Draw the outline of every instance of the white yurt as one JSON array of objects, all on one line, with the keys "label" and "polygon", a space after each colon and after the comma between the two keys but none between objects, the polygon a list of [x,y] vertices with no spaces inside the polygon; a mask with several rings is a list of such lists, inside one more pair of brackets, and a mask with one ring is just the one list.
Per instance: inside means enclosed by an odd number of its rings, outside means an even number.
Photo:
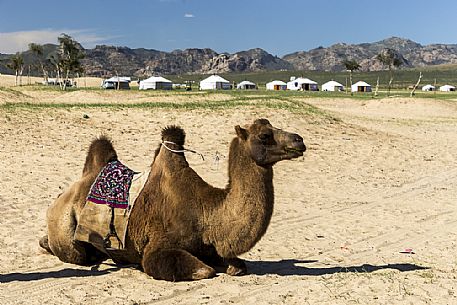
[{"label": "white yurt", "polygon": [[455,86],[449,85],[444,85],[440,87],[439,86],[439,91],[446,92],[455,91],[456,87],[455,89]]},{"label": "white yurt", "polygon": [[431,85],[432,84],[426,84],[428,85],[424,85],[422,88],[422,91],[435,91],[435,86]]},{"label": "white yurt", "polygon": [[243,90],[257,89],[257,85],[254,83],[250,81],[246,81],[246,80],[241,82],[237,85],[237,89],[245,89]]},{"label": "white yurt", "polygon": [[351,92],[371,92],[372,90],[371,85],[363,81],[359,81],[357,82],[351,86]]},{"label": "white yurt", "polygon": [[101,87],[105,89],[130,89],[130,85],[131,79],[130,77],[118,77],[116,76],[102,81]]},{"label": "white yurt", "polygon": [[275,80],[266,84],[266,90],[286,90],[287,88],[287,84],[284,82],[279,80]]},{"label": "white yurt", "polygon": [[172,81],[160,76],[154,76],[147,79],[140,81],[139,86],[139,90],[147,90],[149,89],[156,90],[160,89],[165,90],[171,90],[173,85]]},{"label": "white yurt", "polygon": [[218,90],[222,89],[224,90],[231,89],[231,85],[229,81],[217,75],[211,75],[211,76],[201,81],[200,82],[200,90]]},{"label": "white yurt", "polygon": [[293,79],[287,83],[287,89],[290,90],[295,90],[314,91],[318,91],[318,86],[317,82],[314,81],[307,78],[303,78],[299,77],[300,78]]},{"label": "white yurt", "polygon": [[332,80],[327,82],[322,85],[322,91],[344,91],[344,86],[341,84],[335,81]]}]

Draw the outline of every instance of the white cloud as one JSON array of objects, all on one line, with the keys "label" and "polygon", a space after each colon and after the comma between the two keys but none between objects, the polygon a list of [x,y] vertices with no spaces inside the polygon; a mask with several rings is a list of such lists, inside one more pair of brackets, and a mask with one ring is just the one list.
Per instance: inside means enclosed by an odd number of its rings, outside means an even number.
[{"label": "white cloud", "polygon": [[81,44],[86,48],[91,48],[108,40],[115,37],[104,37],[89,30],[80,30],[62,29],[58,30],[50,29],[45,29],[43,30],[20,31],[16,32],[0,32],[0,53],[9,54],[24,51],[28,49],[28,44],[33,42],[34,43],[43,44],[50,43],[57,44],[57,37],[64,33],[68,34]]},{"label": "white cloud", "polygon": [[184,17],[187,18],[194,18],[195,16],[194,15],[190,13],[188,13],[184,14]]}]

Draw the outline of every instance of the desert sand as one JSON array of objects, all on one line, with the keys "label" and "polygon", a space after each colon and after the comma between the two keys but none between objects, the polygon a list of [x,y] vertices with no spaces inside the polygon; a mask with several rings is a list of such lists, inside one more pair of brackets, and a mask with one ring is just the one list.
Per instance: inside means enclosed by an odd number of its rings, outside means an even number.
[{"label": "desert sand", "polygon": [[[306,98],[305,102],[319,108],[323,113],[307,114],[250,106],[212,110],[204,109],[182,110],[158,108],[104,107],[17,108],[5,107],[5,103],[79,103],[175,101],[204,101],[211,98],[224,99],[226,95],[175,95],[166,93],[106,92],[93,90],[66,92],[36,90],[25,88],[0,91],[0,155],[1,179],[0,198],[3,207],[0,213],[0,304],[300,304],[457,304],[456,255],[457,227],[457,165],[457,104],[434,99],[394,98],[366,99]],[[160,140],[160,130],[168,124],[179,124],[187,133],[187,147],[204,154],[204,161],[194,154],[187,154],[189,163],[205,180],[222,188],[227,182],[226,159],[229,141],[235,136],[234,125],[249,123],[260,117],[268,118],[273,125],[302,135],[308,148],[303,158],[278,164],[275,168],[275,210],[267,233],[254,248],[243,256],[248,266],[248,275],[237,277],[221,274],[212,279],[193,282],[167,282],[154,280],[133,266],[118,267],[109,260],[98,266],[86,267],[63,263],[39,248],[38,239],[46,233],[45,217],[47,208],[59,194],[80,176],[89,142],[101,133],[111,137],[121,161],[139,172],[151,163],[154,151]]]}]

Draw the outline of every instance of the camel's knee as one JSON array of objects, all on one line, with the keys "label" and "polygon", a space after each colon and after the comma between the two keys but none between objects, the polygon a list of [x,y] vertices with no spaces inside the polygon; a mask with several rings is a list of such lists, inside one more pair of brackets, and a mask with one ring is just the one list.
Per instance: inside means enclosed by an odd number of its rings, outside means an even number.
[{"label": "camel's knee", "polygon": [[51,250],[51,253],[58,257],[63,262],[75,264],[84,266],[93,265],[94,261],[90,252],[83,244],[84,243],[72,240],[49,240],[48,245]]},{"label": "camel's knee", "polygon": [[216,273],[214,269],[205,264],[197,258],[186,251],[178,249],[169,249],[165,250],[160,250],[148,253],[146,252],[142,261],[142,265],[144,272],[156,279],[172,281],[179,281],[196,280],[214,277]]}]

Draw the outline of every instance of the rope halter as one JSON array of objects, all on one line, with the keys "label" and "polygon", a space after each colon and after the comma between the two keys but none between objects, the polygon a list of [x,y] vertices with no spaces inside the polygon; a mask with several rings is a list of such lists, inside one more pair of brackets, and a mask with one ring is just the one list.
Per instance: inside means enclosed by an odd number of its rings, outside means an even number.
[{"label": "rope halter", "polygon": [[187,151],[188,152],[194,153],[200,155],[203,161],[204,161],[204,155],[194,150],[189,149],[185,148],[184,148],[181,150],[176,150],[169,147],[165,144],[172,144],[177,145],[176,143],[169,141],[162,141],[161,145],[171,152],[178,153],[183,153]]}]

